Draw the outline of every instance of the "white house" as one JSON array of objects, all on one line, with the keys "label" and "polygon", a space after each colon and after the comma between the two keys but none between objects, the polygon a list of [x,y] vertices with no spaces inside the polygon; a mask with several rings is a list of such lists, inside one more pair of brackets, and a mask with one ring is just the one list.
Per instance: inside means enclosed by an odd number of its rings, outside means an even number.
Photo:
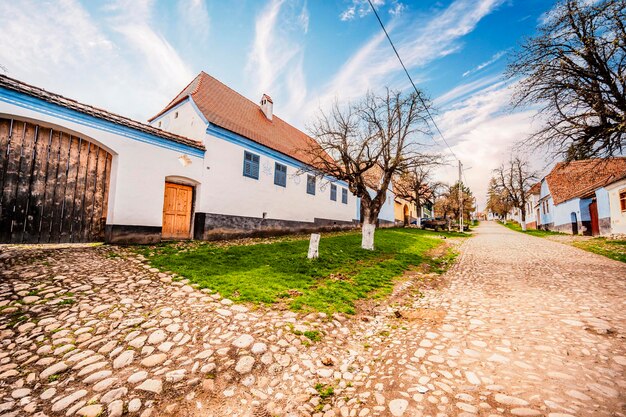
[{"label": "white house", "polygon": [[622,178],[617,180],[611,184],[605,186],[608,195],[611,224],[611,233],[617,235],[626,235],[626,172],[622,177]]},{"label": "white house", "polygon": [[202,72],[148,125],[83,104],[5,76],[0,76],[0,235],[0,242],[52,242],[106,240],[112,242],[155,242],[165,238],[213,239],[227,236],[264,234],[353,227],[358,216],[357,200],[348,190],[348,184],[329,178],[316,178],[306,172],[308,159],[303,149],[316,144],[314,140],[273,114],[271,98],[264,96],[259,106]]},{"label": "white house", "polygon": [[200,142],[167,132],[91,106],[85,105],[0,74],[0,243],[36,243],[93,241],[106,239],[112,242],[154,242],[161,239],[164,195],[167,183],[181,180],[200,183],[203,177],[204,145]]},{"label": "white house", "polygon": [[207,239],[245,234],[277,233],[287,231],[354,227],[358,214],[357,198],[349,192],[347,183],[329,177],[321,179],[307,172],[311,158],[307,152],[311,147],[319,146],[314,140],[273,113],[273,102],[269,96],[263,95],[259,104],[254,103],[207,74],[202,72],[161,111],[149,121],[152,126],[200,141],[206,148],[199,180],[179,180],[180,185],[194,186],[195,191],[193,236],[198,239]]}]

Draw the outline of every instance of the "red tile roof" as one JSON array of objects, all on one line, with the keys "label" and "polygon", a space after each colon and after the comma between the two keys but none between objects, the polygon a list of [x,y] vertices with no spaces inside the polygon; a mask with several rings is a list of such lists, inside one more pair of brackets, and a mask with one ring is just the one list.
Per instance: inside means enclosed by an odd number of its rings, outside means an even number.
[{"label": "red tile roof", "polygon": [[537,182],[528,190],[527,194],[529,195],[540,194],[541,188],[541,182]]},{"label": "red tile roof", "polygon": [[602,159],[594,159],[575,161],[569,163],[559,162],[546,177],[552,197],[555,205],[571,199],[585,196],[596,189],[607,185],[626,177],[626,157],[619,157],[604,160]]},{"label": "red tile roof", "polygon": [[15,91],[82,113],[120,125],[150,134],[165,139],[193,147],[198,149],[205,150],[204,146],[201,142],[168,132],[114,113],[67,98],[61,95],[49,92],[41,88],[30,85],[4,75],[0,75],[0,87],[6,88]]},{"label": "red tile roof", "polygon": [[319,146],[315,140],[275,115],[271,121],[267,119],[257,103],[253,102],[204,72],[202,72],[173,99],[163,110],[149,120],[152,121],[189,97],[191,97],[198,108],[209,122],[245,137],[253,141],[307,164],[313,164],[313,159],[307,152],[313,146]]}]

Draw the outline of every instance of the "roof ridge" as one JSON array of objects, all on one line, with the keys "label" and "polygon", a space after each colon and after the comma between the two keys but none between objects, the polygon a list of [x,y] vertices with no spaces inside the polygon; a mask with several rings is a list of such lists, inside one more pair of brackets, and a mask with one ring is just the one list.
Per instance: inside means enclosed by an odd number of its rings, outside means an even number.
[{"label": "roof ridge", "polygon": [[29,95],[50,103],[54,104],[82,113],[86,114],[137,130],[157,136],[204,150],[204,146],[201,142],[170,132],[160,129],[156,127],[107,110],[66,97],[58,93],[54,93],[44,89],[21,81],[0,73],[0,86]]},{"label": "roof ridge", "polygon": [[[226,88],[233,92],[242,98],[248,101],[256,106],[260,105],[249,98],[240,93],[236,90],[230,87],[226,84],[213,76],[203,71],[198,75],[200,75],[204,74],[205,76],[210,78],[221,84]],[[197,93],[199,90],[199,82],[198,87],[193,93],[193,94]],[[275,115],[272,116],[274,117],[282,120],[281,118]],[[259,111],[260,111],[260,107],[259,106]]]},{"label": "roof ridge", "polygon": [[[250,103],[258,107],[259,111],[262,112],[259,104],[253,101],[249,98],[240,93],[223,82],[215,77],[209,74],[202,70],[196,78],[202,75],[211,79],[219,83],[229,90],[233,92]],[[307,133],[296,127],[279,116],[273,113],[273,119],[276,119],[285,124],[297,130],[306,136],[310,140],[317,143],[314,138],[310,137]],[[202,83],[202,77],[201,80],[191,94],[192,96],[200,91],[200,86]]]}]

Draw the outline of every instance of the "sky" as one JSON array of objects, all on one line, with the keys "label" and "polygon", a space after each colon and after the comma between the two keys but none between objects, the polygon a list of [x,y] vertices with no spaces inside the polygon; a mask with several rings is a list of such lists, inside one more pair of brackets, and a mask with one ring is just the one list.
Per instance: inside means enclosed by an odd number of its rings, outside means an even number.
[{"label": "sky", "polygon": [[[318,112],[336,99],[342,102],[359,99],[368,90],[376,91],[385,86],[406,91],[411,86],[366,0],[113,0],[104,2],[92,0],[0,0],[0,73],[66,96],[144,122],[159,111],[202,70],[254,101],[259,101],[264,92],[274,99],[274,113],[304,131]],[[448,149],[437,135],[427,141],[429,151],[441,151],[450,162],[436,171],[437,179],[452,184],[458,174],[452,152],[463,162],[465,178],[482,209],[492,170],[501,164],[538,123],[535,109],[511,108],[510,98],[516,79],[507,79],[504,74],[507,62],[526,36],[532,36],[554,2],[550,0],[372,0],[416,85],[433,101],[435,119],[452,151]]]}]

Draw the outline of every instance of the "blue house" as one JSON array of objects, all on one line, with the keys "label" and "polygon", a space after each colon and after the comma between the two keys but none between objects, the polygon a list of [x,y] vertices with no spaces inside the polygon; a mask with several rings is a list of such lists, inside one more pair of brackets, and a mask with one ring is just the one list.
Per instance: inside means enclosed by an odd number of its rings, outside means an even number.
[{"label": "blue house", "polygon": [[607,187],[626,176],[626,158],[613,158],[608,160],[594,159],[583,160],[567,163],[559,162],[548,175],[541,180],[541,185],[539,199],[533,213],[537,219],[537,227],[542,229],[558,231],[566,233],[597,236],[613,233],[612,226],[609,194]]}]

